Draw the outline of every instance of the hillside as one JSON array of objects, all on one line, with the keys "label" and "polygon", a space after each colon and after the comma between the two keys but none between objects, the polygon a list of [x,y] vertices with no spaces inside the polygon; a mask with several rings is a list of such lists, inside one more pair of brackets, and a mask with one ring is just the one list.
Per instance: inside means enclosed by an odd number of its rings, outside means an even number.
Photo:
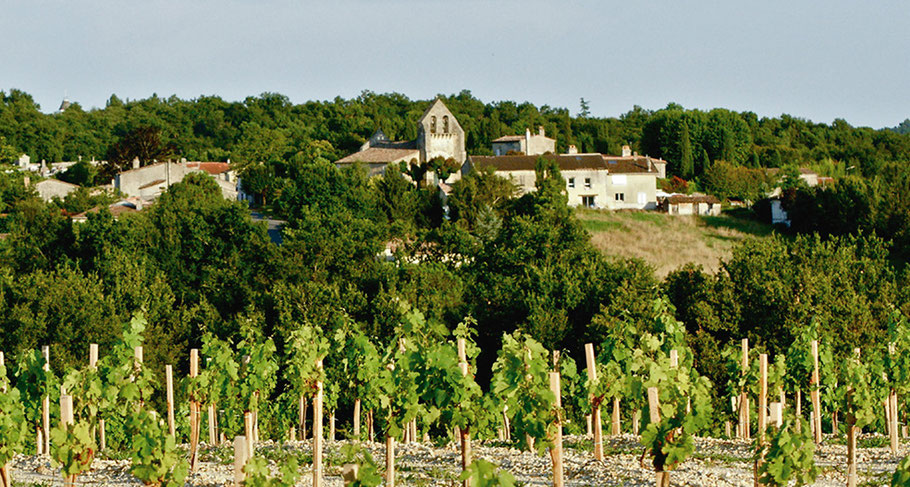
[{"label": "hillside", "polygon": [[641,258],[652,265],[658,278],[662,278],[672,271],[689,262],[700,264],[709,272],[718,271],[722,260],[730,256],[734,246],[745,239],[770,235],[773,230],[769,225],[725,214],[717,217],[689,216],[673,216],[662,213],[639,211],[612,211],[583,209],[577,212],[578,217],[591,235],[592,244],[607,255]]}]

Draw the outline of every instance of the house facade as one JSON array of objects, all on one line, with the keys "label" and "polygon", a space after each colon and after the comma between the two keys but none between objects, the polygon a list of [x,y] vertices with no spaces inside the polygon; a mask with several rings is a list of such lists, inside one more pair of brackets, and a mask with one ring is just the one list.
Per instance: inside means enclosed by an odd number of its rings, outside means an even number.
[{"label": "house facade", "polygon": [[512,154],[535,155],[540,155],[548,153],[556,154],[556,140],[552,138],[546,137],[544,128],[540,126],[537,134],[532,135],[529,129],[526,129],[525,135],[513,135],[500,137],[492,141],[492,149],[494,155],[499,156]]},{"label": "house facade", "polygon": [[639,160],[593,153],[583,154],[548,154],[535,156],[521,155],[497,156],[470,156],[464,170],[469,171],[476,168],[491,167],[501,176],[511,180],[519,187],[522,194],[536,190],[536,176],[535,169],[538,157],[556,161],[565,182],[569,205],[593,208],[614,209],[657,209],[656,188],[657,169],[646,157]]},{"label": "house facade", "polygon": [[238,186],[239,182],[229,163],[221,162],[188,162],[184,160],[179,162],[162,162],[139,167],[138,161],[134,161],[133,169],[117,173],[110,184],[128,197],[139,197],[145,200],[151,200],[155,199],[172,185],[183,180],[187,175],[193,172],[205,172],[215,179],[221,189],[223,197],[230,200],[238,200]]}]

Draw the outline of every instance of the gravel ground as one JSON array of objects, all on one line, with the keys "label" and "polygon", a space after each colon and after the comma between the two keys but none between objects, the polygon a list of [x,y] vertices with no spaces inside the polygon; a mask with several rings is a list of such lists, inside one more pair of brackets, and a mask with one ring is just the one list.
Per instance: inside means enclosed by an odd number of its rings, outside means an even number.
[{"label": "gravel ground", "polygon": [[[605,439],[605,460],[599,463],[593,459],[590,440],[582,436],[567,436],[564,440],[565,481],[567,486],[650,486],[654,484],[654,471],[640,465],[639,460],[642,450],[637,437],[623,435]],[[752,486],[752,446],[745,441],[698,438],[695,454],[670,475],[673,486]],[[461,454],[454,447],[438,448],[419,443],[396,445],[396,480],[401,485],[426,486],[452,486],[457,484]],[[549,455],[538,456],[534,454],[492,444],[482,445],[474,443],[474,457],[490,461],[513,474],[517,480],[529,486],[552,485]],[[910,452],[905,443],[897,456],[893,456],[887,447],[860,448],[858,453],[860,482],[869,485],[887,485],[899,460]],[[203,449],[201,468],[187,479],[187,486],[214,486],[231,485],[233,477],[232,451],[227,447]],[[53,469],[47,457],[18,455],[12,462],[12,475],[16,485],[63,485],[58,471]],[[822,471],[815,486],[841,486],[845,484],[846,447],[829,438],[816,453],[816,463]],[[79,477],[78,483],[88,485],[132,486],[141,484],[129,474],[129,460],[95,460],[93,471]],[[311,452],[309,442],[276,443],[264,442],[257,445],[257,453],[270,460],[270,465],[277,470],[277,462],[291,454],[301,458],[302,474],[299,485],[312,485],[312,477],[309,460]],[[341,487],[340,466],[342,462],[341,446],[347,442],[329,442],[325,447],[327,487]],[[378,443],[363,443],[377,463],[384,469],[385,445]],[[881,435],[862,436],[859,444],[887,444]]]}]

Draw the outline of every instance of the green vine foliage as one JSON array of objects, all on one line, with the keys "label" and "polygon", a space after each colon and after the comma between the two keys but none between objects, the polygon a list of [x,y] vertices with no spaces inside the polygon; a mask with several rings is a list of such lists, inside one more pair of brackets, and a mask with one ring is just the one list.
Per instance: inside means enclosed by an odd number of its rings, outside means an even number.
[{"label": "green vine foliage", "polygon": [[888,375],[890,386],[896,393],[902,396],[910,393],[910,327],[905,316],[895,309],[892,313],[888,328],[891,348],[885,357],[885,369]]},{"label": "green vine foliage", "polygon": [[267,459],[259,457],[253,457],[249,459],[243,470],[246,475],[243,485],[249,487],[290,487],[295,485],[300,477],[298,460],[291,455],[281,466],[279,470],[281,476],[277,477],[271,477]]},{"label": "green vine foliage", "polygon": [[377,487],[382,484],[383,478],[380,474],[378,465],[367,450],[359,445],[352,443],[348,443],[341,447],[340,451],[342,455],[344,464],[354,464],[358,466],[357,476],[350,483],[346,484],[349,487]]},{"label": "green vine foliage", "polygon": [[875,422],[878,418],[885,387],[882,378],[882,368],[881,361],[871,358],[865,362],[858,356],[854,354],[845,361],[843,380],[840,386],[843,399],[840,404],[840,410],[844,411],[848,416],[855,418],[855,426],[860,429]]},{"label": "green vine foliage", "polygon": [[25,418],[33,432],[39,431],[42,426],[42,411],[43,399],[46,395],[51,404],[59,400],[59,381],[52,370],[44,371],[45,359],[39,349],[23,355],[19,362],[16,386],[19,391],[21,400],[24,406]]},{"label": "green vine foliage", "polygon": [[12,387],[8,378],[5,365],[0,365],[0,466],[4,465],[12,459],[15,454],[19,452],[23,445],[26,436],[27,426],[25,419],[25,411],[21,401],[19,390]]},{"label": "green vine foliage", "polygon": [[68,425],[59,424],[50,430],[51,456],[56,465],[60,466],[63,477],[76,476],[91,469],[97,447],[89,422],[84,420],[77,420]]},{"label": "green vine foliage", "polygon": [[559,418],[559,412],[555,410],[556,399],[549,387],[550,360],[548,351],[539,343],[529,336],[519,331],[503,335],[503,345],[493,366],[493,374],[491,386],[491,394],[500,401],[497,411],[502,411],[505,407],[510,420],[515,440],[524,448],[528,448],[526,437],[536,439],[535,446],[540,454],[550,445],[551,429]]},{"label": "green vine foliage", "polygon": [[890,485],[893,487],[910,487],[910,456],[908,456],[903,458],[897,466],[892,476]]},{"label": "green vine foliage", "polygon": [[[659,299],[654,302],[656,320],[653,327],[653,333],[646,332],[641,335],[638,348],[633,353],[631,370],[632,374],[631,385],[633,397],[642,397],[642,421],[644,425],[641,441],[652,457],[655,471],[671,470],[686,459],[694,450],[693,436],[707,427],[713,414],[712,399],[712,385],[708,379],[698,374],[694,367],[694,355],[686,344],[683,325],[674,318],[669,304]],[[656,386],[659,396],[660,420],[657,424],[650,421],[650,413],[647,408],[647,389]],[[678,354],[678,367],[670,367],[669,350],[676,350]]]},{"label": "green vine foliage", "polygon": [[471,463],[466,471],[462,473],[459,480],[470,480],[471,487],[512,487],[516,484],[514,476],[507,471],[500,470],[492,463],[482,459],[478,459]]},{"label": "green vine foliage", "polygon": [[[763,459],[758,463],[759,483],[772,486],[785,486],[792,485],[799,486],[813,484],[820,471],[814,462],[815,445],[807,422],[801,418],[787,418],[779,429],[772,426],[768,428],[767,434],[768,442],[756,448],[756,459]],[[797,422],[801,422],[801,428],[796,427]]]},{"label": "green vine foliage", "polygon": [[[610,328],[610,332],[601,344],[596,360],[597,379],[593,382],[586,379],[585,386],[593,403],[600,405],[615,398],[622,399],[630,395],[631,360],[636,346],[635,339],[638,333],[633,324],[628,321],[620,321]],[[593,405],[588,400],[583,410],[584,414],[591,414]]]},{"label": "green vine foliage", "polygon": [[154,486],[173,487],[183,486],[188,472],[189,466],[183,454],[177,447],[175,438],[169,435],[167,428],[163,421],[153,413],[142,409],[131,415],[130,429],[135,432],[132,441],[130,452],[132,462],[131,473],[146,485]]},{"label": "green vine foliage", "polygon": [[383,359],[387,366],[381,370],[376,381],[379,403],[387,428],[387,435],[396,438],[402,434],[404,426],[419,415],[418,374],[416,361],[418,354],[415,342],[400,338],[398,344],[391,344]]},{"label": "green vine foliage", "polygon": [[[378,409],[379,405],[379,390],[376,384],[376,380],[381,372],[381,354],[373,343],[359,329],[353,329],[346,336],[346,344],[343,349],[343,355],[341,359],[341,368],[346,379],[344,383],[351,397],[352,402],[357,399],[361,400],[362,410]],[[362,430],[362,435],[367,433]]]},{"label": "green vine foliage", "polygon": [[247,335],[237,346],[239,354],[242,358],[238,372],[238,379],[237,396],[240,408],[245,412],[259,411],[262,402],[268,398],[276,386],[278,368],[278,362],[276,356],[276,346],[271,338],[262,339],[249,331]]},{"label": "green vine foliage", "polygon": [[[469,369],[468,375],[463,375],[460,367],[456,343],[449,341],[426,347],[414,348],[414,364],[419,378],[418,385],[418,396],[426,408],[425,418],[429,424],[439,420],[446,427],[456,426],[464,430],[484,429],[490,421],[490,412],[483,407],[483,393]],[[477,347],[469,347],[466,339],[466,357],[470,364],[477,356],[467,355],[475,351]]]}]

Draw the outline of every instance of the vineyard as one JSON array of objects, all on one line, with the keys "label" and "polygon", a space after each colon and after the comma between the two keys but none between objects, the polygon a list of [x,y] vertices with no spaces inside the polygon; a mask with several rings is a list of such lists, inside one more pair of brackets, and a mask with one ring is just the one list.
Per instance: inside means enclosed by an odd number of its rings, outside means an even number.
[{"label": "vineyard", "polygon": [[143,362],[146,320],[140,313],[125,325],[120,339],[107,351],[91,345],[84,366],[56,375],[48,347],[14,358],[0,357],[0,487],[37,484],[258,485],[451,485],[478,486],[543,485],[861,485],[910,485],[910,457],[906,458],[906,408],[899,407],[910,389],[910,325],[897,313],[889,324],[889,341],[876,350],[856,350],[847,360],[835,360],[831,347],[818,339],[818,322],[802,330],[785,353],[772,356],[745,341],[722,352],[729,376],[737,378],[719,388],[696,370],[698,359],[687,343],[685,330],[664,300],[654,301],[656,319],[648,332],[638,333],[630,326],[615,325],[601,344],[586,344],[581,365],[566,350],[552,350],[519,331],[504,335],[487,384],[478,384],[476,325],[468,318],[452,332],[429,323],[420,312],[407,308],[389,346],[380,346],[348,322],[326,337],[319,327],[301,323],[280,352],[272,340],[249,327],[235,344],[207,334],[200,349],[187,350],[188,370],[151,371]]}]

